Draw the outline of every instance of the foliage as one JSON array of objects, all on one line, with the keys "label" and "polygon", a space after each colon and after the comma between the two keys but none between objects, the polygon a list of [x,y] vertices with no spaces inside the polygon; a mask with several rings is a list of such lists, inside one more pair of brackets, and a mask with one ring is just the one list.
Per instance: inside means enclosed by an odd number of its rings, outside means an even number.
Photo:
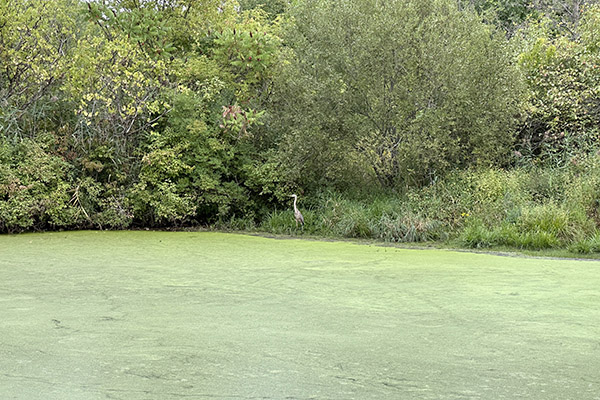
[{"label": "foliage", "polygon": [[421,2],[403,2],[347,1],[332,3],[319,0],[308,0],[294,4],[290,11],[294,21],[286,31],[285,40],[290,50],[282,65],[272,112],[277,114],[286,128],[282,146],[291,176],[315,178],[314,174],[326,173],[329,181],[342,177],[331,172],[354,170],[353,163],[363,166],[356,172],[375,176],[383,187],[426,182],[450,167],[496,163],[502,160],[512,142],[513,117],[519,103],[519,77],[511,63],[510,52],[502,36],[495,33],[493,28],[481,23],[475,14],[457,9],[452,1],[432,0]]},{"label": "foliage", "polygon": [[[517,0],[327,1],[118,0],[31,0],[0,3],[0,232],[14,232],[44,229],[209,226],[224,229],[255,229],[278,233],[371,239],[393,242],[453,241],[469,247],[507,246],[528,249],[567,247],[579,253],[597,252],[600,196],[600,159],[598,155],[600,70],[600,7],[584,0],[554,0],[531,2]],[[289,194],[297,192],[306,225],[296,229]]]},{"label": "foliage", "polygon": [[115,183],[100,183],[91,177],[77,178],[73,166],[62,158],[52,153],[52,137],[45,135],[46,140],[36,142],[26,138],[14,144],[4,141],[0,145],[0,232],[16,232],[32,230],[99,227],[104,228],[123,228],[129,226],[132,220],[132,215],[125,201],[123,188]]},{"label": "foliage", "polygon": [[85,218],[80,224],[81,227],[90,227],[104,229],[123,229],[128,227],[132,224],[134,216],[126,195],[125,187],[117,182],[99,182],[91,177],[85,177],[73,182],[73,196],[71,202],[77,207],[81,219]]},{"label": "foliage", "polygon": [[264,14],[258,11],[248,13],[238,21],[229,24],[215,35],[215,60],[228,68],[236,85],[236,96],[242,101],[248,101],[252,97],[257,96],[259,92],[248,90],[254,88],[267,78],[276,59],[280,40],[276,35],[277,24],[269,25],[265,19]]},{"label": "foliage", "polygon": [[13,232],[34,229],[74,227],[80,221],[78,211],[71,201],[69,178],[70,166],[58,157],[48,154],[45,149],[38,144],[25,138],[16,145],[10,145],[6,141],[0,142],[0,231],[7,232]]},{"label": "foliage", "polygon": [[38,132],[39,126],[47,124],[46,119],[53,117],[49,111],[59,99],[57,89],[68,74],[69,58],[77,37],[77,30],[76,26],[78,19],[71,11],[77,3],[70,0],[29,0],[0,2],[0,64],[2,71],[0,75],[0,129],[4,136],[21,137],[31,136]]},{"label": "foliage", "polygon": [[167,124],[161,132],[153,132],[148,139],[148,147],[142,160],[138,183],[134,186],[131,196],[135,214],[143,221],[148,221],[153,225],[184,223],[195,220],[214,222],[218,218],[224,218],[238,211],[250,212],[251,208],[246,187],[238,182],[244,182],[244,166],[249,162],[248,153],[251,149],[247,142],[236,134],[207,125],[206,120],[204,99],[190,92],[174,93],[172,100],[174,107]]},{"label": "foliage", "polygon": [[600,81],[600,54],[597,42],[597,32],[600,28],[600,7],[594,6],[586,10],[578,27],[578,38],[574,40],[567,36],[553,37],[547,23],[533,24],[525,34],[528,39],[524,49],[519,57],[519,63],[525,74],[530,91],[529,100],[525,109],[527,118],[520,134],[519,156],[527,158],[540,156],[545,160],[560,164],[571,161],[576,156],[594,151],[597,146],[599,132],[597,128],[600,116],[597,100]]},{"label": "foliage", "polygon": [[434,221],[416,214],[404,207],[403,203],[393,198],[380,197],[371,202],[351,199],[333,192],[328,192],[321,195],[316,201],[313,199],[314,206],[302,209],[306,224],[303,228],[296,228],[292,212],[285,210],[271,213],[261,225],[261,229],[274,233],[283,234],[308,234],[349,238],[376,239],[388,242],[421,242],[447,238],[442,224],[438,221]]},{"label": "foliage", "polygon": [[512,36],[521,28],[527,25],[528,22],[544,18],[550,23],[555,31],[559,31],[572,37],[576,36],[575,32],[581,20],[583,12],[586,7],[597,3],[597,0],[538,0],[534,1],[526,0],[457,0],[459,7],[464,8],[471,7],[488,19],[504,29],[508,36]]},{"label": "foliage", "polygon": [[539,14],[541,10],[539,6],[541,5],[539,1],[534,4],[530,1],[524,0],[458,0],[459,7],[464,8],[472,7],[479,13],[483,15],[504,29],[507,33],[510,36],[530,18]]},{"label": "foliage", "polygon": [[273,212],[265,219],[259,229],[274,233],[297,234],[374,239],[392,242],[420,242],[448,240],[461,246],[476,248],[500,247],[533,250],[570,247],[574,251],[590,250],[598,228],[597,205],[600,200],[600,185],[597,170],[600,158],[596,156],[568,169],[515,169],[511,170],[487,169],[456,172],[421,189],[413,189],[402,195],[392,195],[388,192],[365,196],[353,197],[348,193],[324,192],[312,198],[301,198],[299,204],[307,222],[304,229],[296,229],[290,203],[287,209]]},{"label": "foliage", "polygon": [[140,5],[126,8],[119,8],[124,3],[111,5],[104,3],[97,3],[91,2],[87,4],[90,18],[102,31],[107,40],[113,41],[117,36],[125,37],[153,58],[166,60],[171,57],[175,50],[173,44],[167,41],[172,27],[164,23],[164,15],[156,8],[148,5],[144,7]]},{"label": "foliage", "polygon": [[[167,63],[156,55],[158,50],[147,51],[140,41],[145,39],[129,33],[122,26],[130,13],[109,11],[97,16],[95,10],[91,9],[90,16],[98,25],[89,24],[83,33],[71,63],[64,89],[66,93],[74,103],[77,117],[77,127],[74,134],[78,145],[89,148],[99,144],[107,145],[115,149],[117,154],[130,155],[139,141],[141,135],[166,112],[169,105],[161,101],[160,94],[163,86],[167,84]],[[111,15],[118,23],[103,25],[99,22],[105,14]],[[153,29],[156,21],[150,19]]]},{"label": "foliage", "polygon": [[594,253],[600,253],[600,232],[595,232],[592,236],[578,241],[572,244],[569,248],[572,252],[577,253],[585,254]]},{"label": "foliage", "polygon": [[264,11],[271,20],[283,14],[291,1],[287,0],[239,0],[238,2],[242,10],[249,10],[260,9]]}]

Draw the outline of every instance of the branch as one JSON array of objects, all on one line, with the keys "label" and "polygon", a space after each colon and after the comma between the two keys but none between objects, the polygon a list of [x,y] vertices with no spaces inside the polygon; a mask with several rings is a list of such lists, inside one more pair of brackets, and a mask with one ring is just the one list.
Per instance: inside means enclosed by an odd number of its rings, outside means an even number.
[{"label": "branch", "polygon": [[[79,207],[83,212],[85,216],[92,225],[95,223],[93,221],[81,203],[81,202],[79,197],[80,183],[75,189],[71,202],[73,205],[77,204]],[[103,229],[101,224],[99,222],[98,224],[101,230]]]},{"label": "branch", "polygon": [[186,9],[183,16],[184,18],[185,19],[186,19],[188,15],[191,8],[192,8],[193,0],[190,0]]}]

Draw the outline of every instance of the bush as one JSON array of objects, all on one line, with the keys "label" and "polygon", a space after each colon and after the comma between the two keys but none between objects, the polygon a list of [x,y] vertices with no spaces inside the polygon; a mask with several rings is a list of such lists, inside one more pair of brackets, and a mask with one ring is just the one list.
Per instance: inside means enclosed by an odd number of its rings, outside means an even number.
[{"label": "bush", "polygon": [[125,188],[114,181],[100,182],[85,174],[90,172],[79,171],[78,177],[73,165],[51,151],[53,144],[51,140],[37,142],[30,139],[26,139],[13,144],[4,141],[0,143],[0,232],[17,232],[50,229],[113,228],[121,229],[127,227],[131,224],[133,217],[125,195]]},{"label": "bush", "polygon": [[389,215],[385,214],[377,221],[375,221],[376,225],[374,228],[374,237],[389,242],[423,242],[444,239],[447,235],[441,222],[433,220],[429,220],[413,214],[399,215]]},{"label": "bush", "polygon": [[318,187],[325,183],[350,186],[368,176],[387,188],[426,183],[455,166],[503,164],[513,142],[513,128],[521,97],[521,82],[505,38],[491,26],[485,25],[475,13],[458,10],[453,0],[402,1],[347,1],[334,3],[321,0],[308,0],[294,3],[290,10],[293,20],[286,32],[287,55],[276,78],[275,97],[271,111],[274,126],[283,127],[280,149],[288,177],[304,187]]},{"label": "bush", "polygon": [[596,231],[594,234],[587,238],[579,240],[573,243],[569,248],[570,251],[577,253],[585,254],[596,253],[600,253],[600,232]]},{"label": "bush", "polygon": [[245,215],[254,214],[255,209],[251,190],[245,185],[248,179],[248,172],[253,161],[253,147],[248,137],[237,135],[239,133],[213,127],[207,120],[212,116],[205,98],[190,92],[172,94],[173,109],[161,130],[150,133],[143,148],[144,152],[137,182],[129,193],[129,197],[136,220],[140,223],[156,226],[182,225],[200,223],[213,223],[226,220],[235,215]]},{"label": "bush", "polygon": [[600,110],[597,105],[597,90],[600,83],[600,54],[598,50],[597,33],[600,28],[600,5],[591,5],[583,10],[580,23],[575,25],[575,31],[562,35],[557,35],[548,20],[533,24],[522,34],[524,47],[519,57],[519,64],[526,78],[529,91],[528,101],[523,112],[526,118],[520,133],[518,155],[525,163],[534,158],[539,158],[550,165],[563,166],[579,155],[597,151],[599,134]]},{"label": "bush", "polygon": [[0,143],[0,230],[4,232],[17,232],[31,230],[64,228],[76,226],[80,221],[77,208],[72,201],[72,187],[69,181],[70,166],[59,157],[51,155],[39,144],[27,138],[13,145],[4,141]]},{"label": "bush", "polygon": [[107,228],[114,229],[123,229],[129,227],[133,220],[133,212],[127,200],[125,187],[120,185],[116,182],[98,182],[92,178],[83,176],[79,178],[74,184],[72,203],[78,209],[77,214],[80,221],[79,228],[89,228],[91,227],[103,229]]}]

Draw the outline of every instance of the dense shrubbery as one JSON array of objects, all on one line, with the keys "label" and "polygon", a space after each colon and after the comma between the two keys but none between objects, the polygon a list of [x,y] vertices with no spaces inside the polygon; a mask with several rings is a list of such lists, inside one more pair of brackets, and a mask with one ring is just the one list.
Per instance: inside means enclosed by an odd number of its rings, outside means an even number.
[{"label": "dense shrubbery", "polygon": [[379,194],[372,198],[349,199],[333,193],[325,193],[304,210],[307,225],[303,231],[296,230],[292,213],[286,210],[272,213],[260,228],[275,233],[291,233],[298,232],[328,236],[377,239],[392,242],[418,242],[448,239],[466,247],[485,248],[500,246],[534,250],[571,247],[575,251],[586,252],[597,251],[598,203],[600,199],[600,157],[587,162],[586,167],[576,166],[566,169],[489,169],[458,172],[429,186],[397,196]]},{"label": "dense shrubbery", "polygon": [[600,48],[598,42],[598,31],[600,27],[600,7],[591,5],[583,15],[577,27],[577,33],[574,40],[571,35],[560,35],[552,28],[549,20],[543,19],[538,23],[532,24],[522,32],[523,37],[520,43],[524,47],[519,57],[519,63],[525,74],[530,93],[524,109],[526,118],[521,130],[518,145],[520,155],[530,162],[532,158],[539,158],[554,165],[572,161],[574,157],[596,150],[599,136],[598,125],[600,121],[600,112],[598,106],[598,95],[600,87]]},{"label": "dense shrubbery", "polygon": [[[528,249],[567,248],[580,253],[600,252],[600,160],[598,143],[600,116],[600,8],[594,4],[538,2],[533,6],[520,2],[432,0],[383,2],[346,0],[334,3],[318,0],[231,1],[209,0],[200,2],[31,0],[0,3],[0,232],[54,229],[108,229],[197,226],[407,242],[450,240],[475,249],[502,246]],[[296,229],[288,195],[298,192],[306,223],[303,230]]]},{"label": "dense shrubbery", "polygon": [[4,155],[1,164],[5,184],[1,201],[0,229],[7,231],[90,227],[121,228],[132,226],[164,227],[211,223],[237,215],[254,215],[260,207],[280,193],[278,175],[264,169],[265,157],[256,151],[260,138],[254,135],[278,50],[277,22],[268,20],[260,10],[238,13],[233,2],[133,2],[116,0],[111,2],[80,2],[73,0],[29,0],[24,2],[7,2],[0,4],[0,64],[0,124]]},{"label": "dense shrubbery", "polygon": [[428,182],[448,169],[473,165],[496,165],[503,162],[513,143],[513,130],[521,96],[521,82],[508,45],[503,35],[481,21],[474,12],[460,10],[450,1],[429,0],[414,2],[395,0],[386,2],[366,1],[344,1],[335,3],[318,0],[306,0],[289,9],[295,23],[285,31],[284,37],[289,45],[275,88],[273,113],[281,119],[283,168],[305,188],[315,184],[353,184],[360,179],[348,173],[368,175],[387,188]]},{"label": "dense shrubbery", "polygon": [[58,157],[50,155],[38,144],[30,140],[26,140],[12,146],[6,142],[0,142],[0,229],[10,232],[31,229],[58,228],[77,226],[79,221],[76,208],[70,202],[71,198],[69,181],[70,165]]}]

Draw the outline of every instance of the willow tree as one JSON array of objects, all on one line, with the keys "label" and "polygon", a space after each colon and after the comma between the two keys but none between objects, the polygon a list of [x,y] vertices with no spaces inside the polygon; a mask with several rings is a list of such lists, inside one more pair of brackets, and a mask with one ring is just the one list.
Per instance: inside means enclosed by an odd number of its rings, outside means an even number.
[{"label": "willow tree", "polygon": [[289,50],[281,68],[273,108],[284,133],[280,141],[280,156],[288,168],[288,176],[303,185],[346,178],[351,166],[362,166],[361,174],[368,170],[385,187],[426,182],[450,167],[500,163],[513,143],[513,128],[520,101],[520,80],[504,35],[485,23],[473,12],[460,10],[452,0],[344,0],[333,2],[322,0],[301,0],[290,9],[293,23],[289,25],[285,41]]}]

